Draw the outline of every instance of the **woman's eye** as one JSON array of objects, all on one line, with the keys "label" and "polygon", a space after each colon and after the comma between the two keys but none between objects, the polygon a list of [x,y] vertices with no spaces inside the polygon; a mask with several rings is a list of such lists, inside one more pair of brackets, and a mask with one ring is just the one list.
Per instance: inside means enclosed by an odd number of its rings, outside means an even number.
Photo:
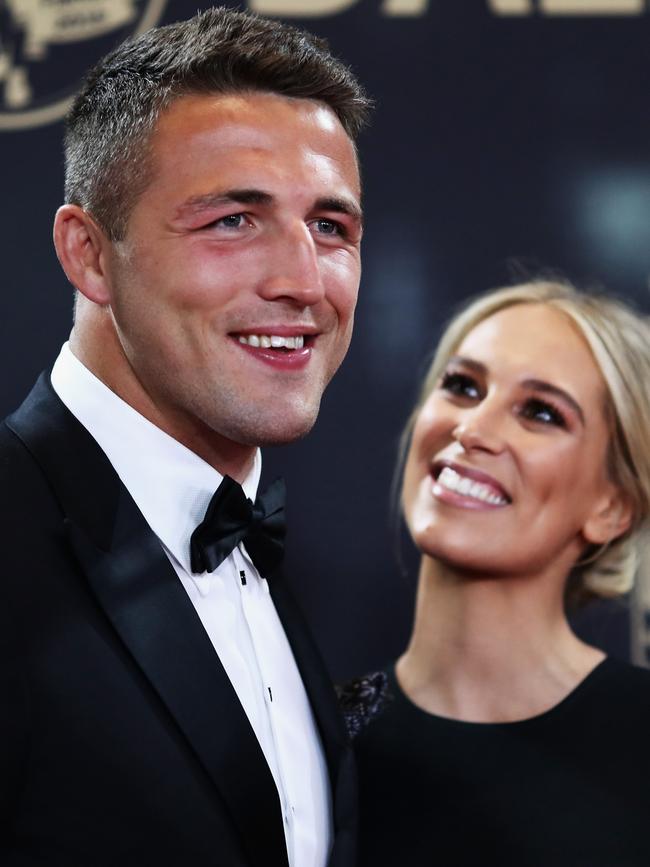
[{"label": "woman's eye", "polygon": [[441,389],[455,396],[473,399],[480,399],[480,394],[479,388],[476,382],[472,377],[465,374],[454,372],[448,372],[443,375],[440,385]]},{"label": "woman's eye", "polygon": [[544,424],[565,428],[567,426],[565,417],[556,407],[542,400],[531,398],[526,401],[521,411],[522,416],[526,419]]}]

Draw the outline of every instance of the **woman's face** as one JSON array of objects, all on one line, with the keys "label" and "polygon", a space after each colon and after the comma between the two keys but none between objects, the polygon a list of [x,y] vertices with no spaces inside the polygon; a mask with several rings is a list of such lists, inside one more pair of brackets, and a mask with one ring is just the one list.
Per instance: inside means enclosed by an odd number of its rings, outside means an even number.
[{"label": "woman's face", "polygon": [[563,576],[580,557],[587,543],[602,544],[612,536],[613,520],[620,514],[617,490],[608,477],[606,462],[609,435],[605,412],[605,384],[586,342],[572,323],[559,310],[540,304],[520,304],[501,311],[478,324],[464,339],[417,417],[405,470],[402,501],[409,530],[420,551],[463,570],[492,575],[526,576],[562,570]]}]

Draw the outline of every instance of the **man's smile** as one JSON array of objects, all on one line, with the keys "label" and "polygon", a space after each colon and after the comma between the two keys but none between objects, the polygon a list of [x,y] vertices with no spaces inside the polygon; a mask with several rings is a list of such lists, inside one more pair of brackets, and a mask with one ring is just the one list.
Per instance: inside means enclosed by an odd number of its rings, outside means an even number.
[{"label": "man's smile", "polygon": [[287,371],[304,369],[310,361],[319,333],[311,326],[259,326],[255,331],[237,332],[232,332],[230,336],[243,350],[257,359],[275,368]]},{"label": "man's smile", "polygon": [[302,349],[304,345],[304,335],[301,335],[285,337],[280,335],[251,334],[246,336],[241,334],[238,338],[239,343],[251,346],[257,348],[283,348],[289,350]]}]

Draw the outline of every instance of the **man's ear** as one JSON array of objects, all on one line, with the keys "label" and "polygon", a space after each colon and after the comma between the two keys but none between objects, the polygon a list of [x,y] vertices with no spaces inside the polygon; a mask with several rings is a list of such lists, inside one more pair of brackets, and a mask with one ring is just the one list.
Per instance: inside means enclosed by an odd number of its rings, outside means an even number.
[{"label": "man's ear", "polygon": [[70,283],[87,298],[97,304],[104,306],[110,303],[110,287],[106,271],[106,252],[110,242],[102,230],[86,210],[76,205],[67,204],[60,207],[56,213],[53,232],[55,249],[60,263]]},{"label": "man's ear", "polygon": [[603,545],[614,541],[626,532],[631,526],[634,516],[634,508],[631,497],[614,484],[610,484],[607,491],[595,501],[591,510],[583,526],[582,531],[585,541],[595,545]]}]

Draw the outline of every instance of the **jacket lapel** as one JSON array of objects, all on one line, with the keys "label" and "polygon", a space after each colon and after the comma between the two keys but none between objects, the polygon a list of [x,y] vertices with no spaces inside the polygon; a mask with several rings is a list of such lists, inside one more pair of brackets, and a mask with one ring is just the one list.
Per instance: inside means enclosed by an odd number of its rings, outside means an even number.
[{"label": "jacket lapel", "polygon": [[333,796],[334,824],[333,846],[328,864],[332,867],[356,863],[355,851],[356,841],[357,801],[356,772],[352,751],[337,704],[333,687],[321,656],[312,638],[311,633],[286,584],[280,568],[269,579],[271,595],[290,643],[315,716],[325,753]]},{"label": "jacket lapel", "polygon": [[6,422],[25,444],[49,480],[62,509],[66,530],[73,550],[95,596],[125,646],[186,737],[189,745],[221,794],[241,838],[243,848],[254,867],[288,867],[280,803],[275,783],[248,719],[196,613],[161,546],[95,441],[58,399],[44,374],[22,407]]}]

